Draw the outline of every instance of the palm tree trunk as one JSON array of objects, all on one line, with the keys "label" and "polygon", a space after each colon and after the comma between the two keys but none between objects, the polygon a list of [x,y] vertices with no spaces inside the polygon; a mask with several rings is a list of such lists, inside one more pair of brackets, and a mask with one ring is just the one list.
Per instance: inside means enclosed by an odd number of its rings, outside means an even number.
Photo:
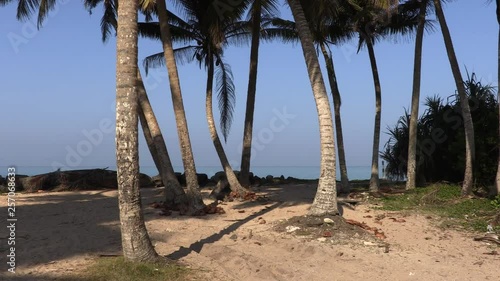
[{"label": "palm tree trunk", "polygon": [[203,202],[199,188],[196,172],[195,164],[192,150],[182,97],[179,78],[173,50],[168,20],[167,9],[165,0],[158,0],[157,5],[159,21],[164,53],[169,77],[170,86],[178,133],[185,173],[187,189],[187,193],[190,203],[190,211],[188,212],[195,214],[201,211],[205,206]]},{"label": "palm tree trunk", "polygon": [[255,104],[258,63],[258,57],[260,40],[261,18],[261,0],[256,0],[253,5],[252,12],[252,38],[250,58],[250,65],[248,89],[247,98],[245,119],[242,154],[240,173],[240,184],[245,187],[250,187],[249,175],[250,171],[251,151],[253,127],[253,123]]},{"label": "palm tree trunk", "polygon": [[145,115],[140,106],[138,108],[139,122],[141,126],[145,140],[153,160],[158,171],[160,171],[161,166],[157,151],[147,123]]},{"label": "palm tree trunk", "polygon": [[116,83],[116,147],[117,169],[119,212],[120,216],[122,248],[125,259],[133,261],[158,261],[158,256],[150,241],[144,221],[141,204],[141,198],[139,190],[139,166],[138,143],[138,120],[137,76],[138,44],[137,17],[138,1],[124,1],[120,0],[118,9],[117,50]]},{"label": "palm tree trunk", "polygon": [[497,100],[499,103],[499,128],[498,149],[498,154],[497,170],[495,182],[495,189],[492,190],[491,195],[494,196],[500,194],[500,0],[496,0],[496,9],[497,21],[499,25],[498,44],[498,69],[497,73],[498,77],[498,81],[499,85],[497,89]]},{"label": "palm tree trunk", "polygon": [[414,189],[416,185],[416,161],[417,139],[417,132],[419,108],[419,103],[421,80],[422,51],[424,31],[426,16],[427,0],[423,0],[420,4],[419,23],[416,34],[415,53],[414,62],[413,85],[412,95],[411,110],[409,129],[409,141],[408,154],[407,175],[406,190]]},{"label": "palm tree trunk", "polygon": [[381,113],[381,87],[380,82],[374,49],[372,39],[368,37],[366,40],[372,71],[375,90],[375,102],[376,106],[374,128],[374,135],[372,153],[372,157],[371,176],[370,180],[369,189],[372,192],[379,192],[379,169],[378,165],[379,157],[380,135]]},{"label": "palm tree trunk", "polygon": [[165,187],[165,207],[172,209],[186,210],[188,204],[186,195],[183,189],[179,183],[175,174],[162,133],[148,98],[140,72],[139,70],[137,73],[139,108],[139,115],[146,141],[153,157],[153,159],[158,170]]},{"label": "palm tree trunk", "polygon": [[325,61],[328,74],[328,77],[333,99],[334,110],[335,126],[338,148],[339,168],[340,166],[342,188],[341,189],[343,193],[350,193],[350,186],[348,177],[343,138],[343,134],[341,118],[340,111],[341,103],[341,99],[336,77],[335,69],[334,67],[333,58],[331,54],[323,42],[320,45]]},{"label": "palm tree trunk", "polygon": [[475,153],[474,134],[474,128],[468,101],[465,88],[453,45],[450,33],[446,21],[441,5],[441,0],[434,0],[434,4],[437,17],[439,21],[447,52],[458,93],[464,122],[465,134],[466,156],[464,179],[461,193],[464,196],[472,194],[473,180],[473,165]]},{"label": "palm tree trunk", "polygon": [[320,174],[317,191],[312,205],[309,211],[309,215],[319,216],[330,215],[338,215],[336,183],[335,144],[333,134],[333,121],[328,97],[321,71],[319,62],[313,42],[313,39],[301,5],[298,0],[288,0],[296,25],[300,39],[310,81],[315,101],[318,114],[320,134],[320,149],[321,155]]},{"label": "palm tree trunk", "polygon": [[230,186],[231,190],[241,197],[243,197],[247,192],[247,190],[241,186],[233,170],[230,165],[221,142],[218,136],[214,120],[212,98],[213,100],[213,90],[214,68],[214,63],[211,57],[208,67],[207,81],[206,92],[206,114],[210,135],[223,168],[228,182]]}]

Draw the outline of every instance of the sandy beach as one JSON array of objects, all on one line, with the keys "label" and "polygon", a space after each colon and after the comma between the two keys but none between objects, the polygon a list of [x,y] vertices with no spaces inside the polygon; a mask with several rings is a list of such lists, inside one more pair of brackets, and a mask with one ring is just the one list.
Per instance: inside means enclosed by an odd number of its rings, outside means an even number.
[{"label": "sandy beach", "polygon": [[[370,242],[362,243],[357,238],[340,245],[317,239],[313,240],[289,233],[278,233],[274,226],[282,220],[305,214],[313,198],[315,187],[308,184],[261,187],[259,194],[265,199],[252,202],[228,202],[221,205],[226,214],[210,215],[201,217],[161,216],[158,209],[152,207],[152,203],[161,201],[161,188],[143,189],[143,203],[147,227],[156,250],[162,255],[179,261],[196,270],[198,280],[439,280],[498,280],[500,256],[487,254],[497,247],[486,243],[473,241],[472,234],[437,228],[435,218],[419,215],[394,213],[374,210],[369,205],[361,204],[353,210],[345,207],[343,216],[381,229],[387,237],[383,242],[389,245],[388,250]],[[17,207],[16,252],[17,262],[15,274],[7,273],[5,264],[0,280],[49,280],[84,271],[98,256],[120,254],[120,236],[116,190],[100,191],[17,194]],[[3,257],[7,249],[6,228],[2,226],[0,247]],[[6,213],[6,200],[0,200],[0,211]],[[208,195],[209,190],[204,190],[204,195]]]}]

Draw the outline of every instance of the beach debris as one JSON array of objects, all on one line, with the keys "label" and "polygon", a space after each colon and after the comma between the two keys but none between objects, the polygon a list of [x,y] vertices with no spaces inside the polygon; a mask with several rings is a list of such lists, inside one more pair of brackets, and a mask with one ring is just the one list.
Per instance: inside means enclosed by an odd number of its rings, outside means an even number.
[{"label": "beach debris", "polygon": [[204,209],[204,212],[207,214],[225,214],[225,212],[223,208],[218,206],[217,201],[216,201],[212,203],[207,205]]},{"label": "beach debris", "polygon": [[322,235],[324,237],[332,237],[333,236],[331,231],[324,231]]},{"label": "beach debris", "polygon": [[388,238],[386,237],[384,232],[378,229],[375,229],[374,232],[375,236],[380,239],[383,239],[381,240]]},{"label": "beach debris", "polygon": [[295,226],[288,226],[285,228],[286,232],[290,233],[296,231],[296,230],[300,230],[302,228]]},{"label": "beach debris", "polygon": [[316,239],[320,242],[324,242],[328,239],[324,237],[321,237]]},{"label": "beach debris", "polygon": [[377,238],[381,239],[385,239],[386,237],[383,231],[375,227],[372,227],[368,226],[365,222],[361,222],[363,223],[350,219],[345,219],[346,223],[357,226],[365,230],[372,232]]},{"label": "beach debris", "polygon": [[479,241],[495,243],[498,245],[500,245],[500,240],[499,236],[493,233],[486,233],[486,234],[482,236],[476,237],[473,238],[474,241]]},{"label": "beach debris", "polygon": [[493,250],[491,252],[487,252],[482,254],[489,255],[499,255],[499,253],[497,251]]},{"label": "beach debris", "polygon": [[490,224],[488,224],[487,227],[487,233],[494,233],[494,230],[492,225]]},{"label": "beach debris", "polygon": [[329,224],[334,224],[334,221],[332,219],[328,218],[324,218],[324,223]]}]

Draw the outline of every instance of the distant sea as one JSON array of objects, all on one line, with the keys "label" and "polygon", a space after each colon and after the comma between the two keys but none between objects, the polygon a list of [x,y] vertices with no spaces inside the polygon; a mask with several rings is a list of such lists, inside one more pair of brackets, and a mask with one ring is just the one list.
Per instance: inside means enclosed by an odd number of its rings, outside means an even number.
[{"label": "distant sea", "polygon": [[[319,166],[254,166],[250,168],[254,175],[261,177],[265,177],[268,175],[272,175],[278,177],[282,175],[285,177],[292,177],[302,179],[317,179],[319,176]],[[16,174],[29,176],[46,173],[55,171],[51,166],[16,166]],[[370,178],[371,170],[371,166],[348,166],[348,175],[350,180],[364,180]],[[196,168],[198,173],[204,173],[211,177],[217,172],[223,169],[219,166],[197,166]],[[159,175],[155,166],[140,166],[140,172],[152,176]],[[80,166],[73,169],[83,169],[106,168],[112,170],[116,170],[116,166]],[[5,176],[8,168],[7,166],[0,166],[0,175]],[[183,166],[174,166],[174,170],[177,172],[183,172]],[[337,168],[337,179],[340,179],[340,172]],[[380,172],[380,177],[383,178],[382,169]]]}]

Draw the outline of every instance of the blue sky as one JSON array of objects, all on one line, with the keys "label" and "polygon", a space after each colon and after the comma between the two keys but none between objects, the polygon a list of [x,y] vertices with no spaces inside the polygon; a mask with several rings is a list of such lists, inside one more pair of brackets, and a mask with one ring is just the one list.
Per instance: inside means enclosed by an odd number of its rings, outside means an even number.
[{"label": "blue sky", "polygon": [[[60,1],[38,32],[34,21],[18,22],[15,17],[16,4],[0,8],[0,80],[1,84],[0,105],[0,165],[37,166],[62,166],[73,168],[80,166],[115,166],[114,151],[115,48],[114,38],[104,45],[101,41],[99,22],[101,14],[99,6],[90,16],[80,1]],[[260,166],[319,166],[319,134],[316,110],[300,47],[272,42],[261,46],[254,131],[256,147],[252,164]],[[347,164],[353,166],[370,165],[373,135],[374,95],[372,76],[366,49],[356,55],[356,41],[332,49],[342,98],[342,116],[346,149]],[[459,62],[465,76],[465,67],[474,72],[484,81],[497,85],[497,38],[498,30],[493,6],[481,1],[459,1],[445,5],[445,12],[452,35]],[[411,98],[414,40],[400,40],[397,44],[393,41],[381,42],[375,46],[382,86],[382,129],[381,150],[387,140],[386,127],[394,125],[405,107],[409,108]],[[205,117],[204,98],[206,72],[194,64],[178,66],[196,164],[200,166],[219,165],[217,156],[210,140]],[[422,97],[438,94],[446,97],[454,93],[455,88],[440,31],[438,27],[432,34],[426,34],[424,41],[422,88]],[[232,129],[226,147],[228,157],[234,165],[239,166],[248,75],[249,47],[229,47],[226,53],[226,60],[232,66],[237,92],[237,98]],[[163,131],[173,164],[182,166],[166,71],[165,69],[152,70],[145,82],[149,96]],[[140,62],[146,55],[161,51],[160,43],[154,41],[140,40]],[[140,157],[141,165],[152,165],[151,158],[141,136]],[[286,6],[282,7],[282,17],[291,18]],[[284,112],[289,115],[285,123],[282,119]]]}]

